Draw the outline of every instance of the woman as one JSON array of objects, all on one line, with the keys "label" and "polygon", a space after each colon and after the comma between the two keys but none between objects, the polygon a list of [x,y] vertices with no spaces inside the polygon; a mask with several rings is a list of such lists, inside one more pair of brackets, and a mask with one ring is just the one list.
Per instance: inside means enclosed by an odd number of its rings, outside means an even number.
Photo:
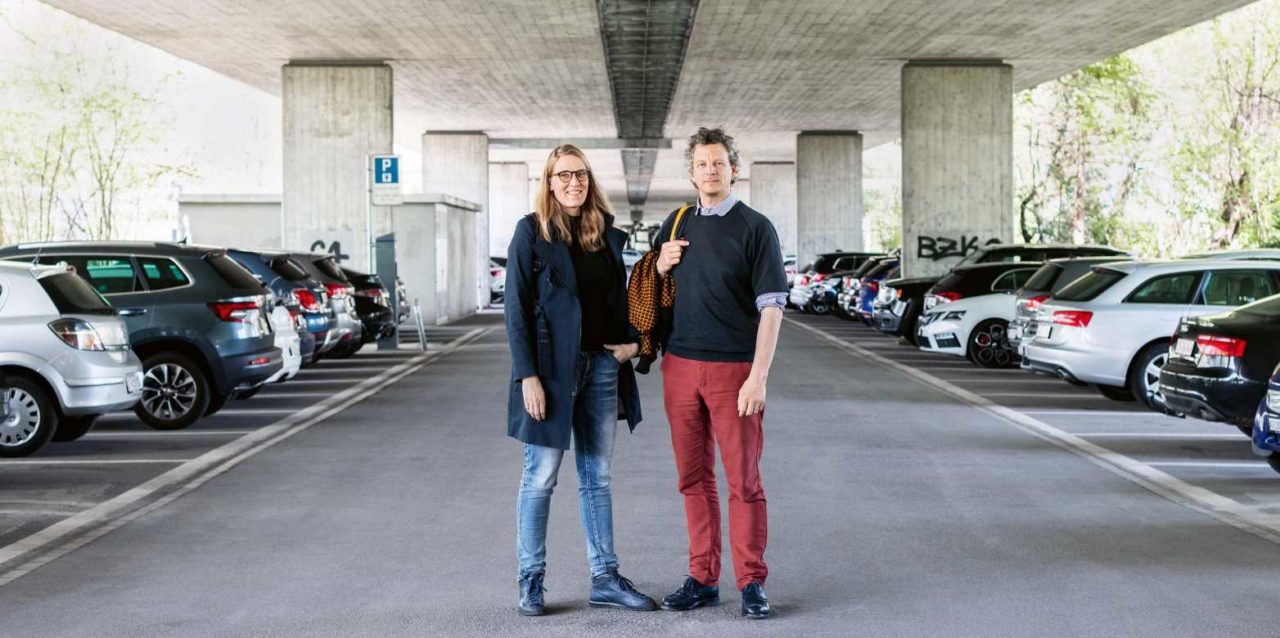
[{"label": "woman", "polygon": [[618,561],[613,549],[610,468],[620,405],[632,430],[642,418],[631,360],[639,351],[635,333],[628,321],[623,250],[628,234],[614,228],[609,205],[579,148],[566,144],[552,150],[545,165],[535,211],[518,222],[508,251],[505,312],[513,366],[508,409],[508,435],[524,442],[524,468],[517,504],[517,557],[519,561],[520,615],[544,615],[543,587],[547,523],[551,497],[564,452],[573,442],[580,487],[579,506],[591,572],[590,605],[648,611],[658,606],[618,573]]}]

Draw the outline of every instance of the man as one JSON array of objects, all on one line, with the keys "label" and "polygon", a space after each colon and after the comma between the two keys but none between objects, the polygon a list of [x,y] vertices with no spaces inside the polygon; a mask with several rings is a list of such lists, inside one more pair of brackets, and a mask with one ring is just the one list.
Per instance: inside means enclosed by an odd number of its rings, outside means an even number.
[{"label": "man", "polygon": [[689,575],[679,590],[663,599],[662,609],[680,611],[718,604],[721,548],[720,514],[715,473],[715,448],[719,445],[729,491],[729,528],[736,583],[742,594],[742,613],[749,618],[766,618],[771,610],[763,588],[768,571],[763,557],[767,536],[766,498],[758,469],[764,442],[762,424],[768,374],[774,354],[787,294],[786,277],[776,231],[768,219],[737,199],[731,191],[740,167],[736,142],[722,130],[701,128],[691,137],[686,152],[692,182],[698,190],[697,210],[680,218],[675,240],[669,239],[676,215],[669,217],[659,234],[658,276],[674,278],[675,292],[671,331],[662,363],[665,408],[670,425],[680,491],[684,499],[690,546]]}]

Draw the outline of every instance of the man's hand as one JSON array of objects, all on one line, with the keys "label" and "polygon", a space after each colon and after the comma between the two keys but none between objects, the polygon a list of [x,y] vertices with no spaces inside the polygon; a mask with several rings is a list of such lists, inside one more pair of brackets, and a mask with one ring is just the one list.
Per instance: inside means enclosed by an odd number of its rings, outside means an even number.
[{"label": "man's hand", "polygon": [[762,412],[764,408],[766,399],[766,385],[763,380],[757,379],[750,375],[740,389],[737,404],[739,417],[753,416]]},{"label": "man's hand", "polygon": [[619,364],[623,363],[636,356],[639,351],[639,345],[636,343],[613,345],[606,344],[602,346],[612,354]]},{"label": "man's hand", "polygon": [[535,375],[522,379],[522,392],[525,408],[531,417],[538,421],[543,421],[545,418],[545,409],[546,403],[544,390],[539,378]]},{"label": "man's hand", "polygon": [[668,241],[663,243],[657,263],[657,270],[659,275],[666,276],[676,265],[680,263],[683,249],[689,245],[688,240],[681,240],[677,239]]}]

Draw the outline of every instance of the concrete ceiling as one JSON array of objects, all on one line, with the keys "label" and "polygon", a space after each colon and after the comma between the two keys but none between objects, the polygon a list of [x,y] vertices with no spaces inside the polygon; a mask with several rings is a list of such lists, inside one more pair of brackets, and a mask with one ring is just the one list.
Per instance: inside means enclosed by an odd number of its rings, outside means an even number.
[{"label": "concrete ceiling", "polygon": [[[680,140],[701,125],[722,125],[739,138],[745,162],[794,160],[794,136],[801,130],[862,130],[868,147],[898,138],[899,67],[910,59],[999,59],[1014,65],[1015,90],[1024,89],[1246,4],[1247,0],[963,0],[703,0],[692,2],[695,16],[665,124],[665,136],[677,140],[677,148],[659,151],[645,209],[655,217],[689,196],[682,174]],[[264,3],[253,0],[207,0],[197,3],[162,0],[44,0],[48,4],[270,92],[280,94],[280,66],[291,60],[388,60],[395,70],[396,142],[412,147],[423,130],[481,130],[496,138],[615,138],[626,125],[611,93],[611,69],[606,58],[600,7],[617,7],[618,0],[372,0],[292,0]],[[617,208],[626,209],[628,190],[618,149],[588,152]],[[493,149],[492,161],[530,161],[533,174],[540,170],[547,150]],[[636,20],[610,21],[610,41],[635,41]],[[656,10],[689,0],[651,0]],[[628,68],[636,68],[635,55],[627,55]]]}]

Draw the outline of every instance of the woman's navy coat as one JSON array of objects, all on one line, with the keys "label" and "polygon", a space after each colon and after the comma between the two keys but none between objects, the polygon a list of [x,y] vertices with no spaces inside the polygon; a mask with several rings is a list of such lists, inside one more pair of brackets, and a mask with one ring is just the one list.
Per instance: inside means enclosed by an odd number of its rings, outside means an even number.
[{"label": "woman's navy coat", "polygon": [[[547,242],[541,237],[535,215],[530,213],[518,222],[508,252],[504,301],[506,323],[513,364],[508,403],[508,435],[530,444],[567,450],[570,446],[580,361],[581,317],[575,270],[568,246],[560,241]],[[606,241],[615,268],[619,318],[627,327],[633,343],[638,339],[627,318],[626,275],[622,252],[627,240],[626,233],[613,227],[613,215],[606,215]],[[632,363],[628,361],[619,366],[618,381],[620,419],[625,417],[632,431],[641,420],[640,403]],[[524,407],[521,379],[534,375],[540,378],[546,398],[545,421],[533,420]]]}]

